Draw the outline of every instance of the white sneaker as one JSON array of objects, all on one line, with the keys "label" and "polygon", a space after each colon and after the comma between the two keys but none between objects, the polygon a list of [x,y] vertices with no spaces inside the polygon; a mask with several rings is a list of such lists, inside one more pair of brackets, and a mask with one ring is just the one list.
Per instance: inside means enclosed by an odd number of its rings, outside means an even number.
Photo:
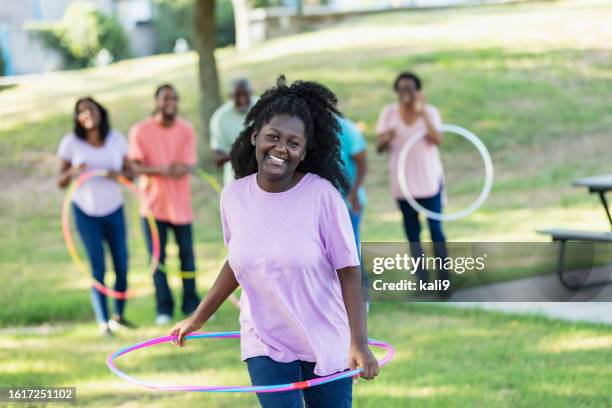
[{"label": "white sneaker", "polygon": [[155,321],[156,325],[161,326],[168,325],[171,321],[171,316],[166,314],[161,314],[157,316]]},{"label": "white sneaker", "polygon": [[110,331],[112,332],[116,332],[121,330],[121,326],[113,319],[112,319],[108,321],[108,329],[112,330]]},{"label": "white sneaker", "polygon": [[110,329],[107,323],[100,323],[98,324],[99,328],[99,331],[100,335],[104,337],[109,338],[113,336],[113,334]]}]

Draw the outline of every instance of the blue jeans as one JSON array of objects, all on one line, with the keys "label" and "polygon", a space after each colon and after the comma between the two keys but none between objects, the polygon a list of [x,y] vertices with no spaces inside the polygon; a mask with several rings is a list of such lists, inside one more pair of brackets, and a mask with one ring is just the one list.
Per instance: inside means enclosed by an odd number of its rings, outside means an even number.
[{"label": "blue jeans", "polygon": [[[155,220],[159,234],[160,248],[160,253],[158,266],[153,274],[154,284],[156,292],[156,310],[158,315],[163,314],[172,316],[174,307],[174,303],[171,291],[169,287],[165,270],[166,247],[168,234],[168,230],[172,230],[179,249],[180,268],[182,272],[196,272],[193,245],[192,228],[191,224],[173,224],[165,221]],[[199,303],[199,299],[196,292],[196,287],[195,276],[191,277],[183,278],[183,298],[181,310],[186,314],[191,314],[197,307]],[[142,218],[142,222],[149,254],[152,254],[152,241],[149,226],[146,218]]]},{"label": "blue jeans", "polygon": [[360,236],[360,225],[361,219],[363,212],[363,208],[360,212],[355,212],[349,209],[349,214],[354,234],[357,247],[358,254],[362,253],[361,252],[360,243],[361,243]]},{"label": "blue jeans", "polygon": [[[126,291],[127,287],[128,255],[126,237],[126,230],[122,206],[111,214],[100,217],[90,216],[84,213],[77,205],[73,204],[72,206],[76,226],[89,258],[92,274],[95,280],[104,284],[105,267],[104,240],[108,243],[111,253],[116,276],[114,290],[122,292]],[[106,296],[93,287],[91,293],[92,304],[97,322],[102,323],[109,321],[107,301]],[[125,300],[114,298],[114,311],[118,316],[123,316]]]},{"label": "blue jeans", "polygon": [[[352,406],[352,378],[347,378],[306,389],[271,393],[257,393],[260,404],[264,408],[326,408],[330,407],[337,408],[348,408]],[[315,363],[296,360],[288,363],[277,362],[266,356],[257,356],[246,360],[251,381],[253,385],[266,385],[285,384],[313,379],[319,377],[314,374]]]},{"label": "blue jeans", "polygon": [[[360,212],[355,212],[349,209],[349,214],[355,238],[358,254],[361,261],[361,250],[360,246],[361,242],[360,237],[360,224],[364,209],[362,208]],[[364,300],[369,301],[368,280],[367,274],[362,263],[361,268],[361,276],[362,288],[364,288],[363,292]]]},{"label": "blue jeans", "polygon": [[[398,200],[398,205],[403,215],[403,220],[405,233],[410,245],[412,257],[421,257],[423,252],[420,241],[421,226],[418,212],[405,200]],[[431,239],[434,244],[435,257],[446,258],[447,256],[446,240],[440,221],[427,218]],[[438,213],[442,213],[442,187],[439,192],[434,196],[426,198],[420,198],[416,199],[417,203],[429,210]],[[427,270],[421,268],[415,272],[420,280],[427,282],[429,277]],[[438,279],[449,279],[448,271],[444,268],[438,271]]]}]

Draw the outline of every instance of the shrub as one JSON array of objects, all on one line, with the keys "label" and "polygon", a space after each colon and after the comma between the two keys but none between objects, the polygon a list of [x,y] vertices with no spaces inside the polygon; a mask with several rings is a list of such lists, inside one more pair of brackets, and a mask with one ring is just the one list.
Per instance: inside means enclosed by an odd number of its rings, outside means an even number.
[{"label": "shrub", "polygon": [[96,56],[102,49],[106,49],[112,54],[114,61],[128,57],[128,39],[122,27],[116,18],[105,15],[91,6],[84,3],[73,3],[67,9],[61,21],[52,25],[40,26],[35,26],[34,30],[45,46],[60,53],[67,68],[80,68],[93,65]]}]

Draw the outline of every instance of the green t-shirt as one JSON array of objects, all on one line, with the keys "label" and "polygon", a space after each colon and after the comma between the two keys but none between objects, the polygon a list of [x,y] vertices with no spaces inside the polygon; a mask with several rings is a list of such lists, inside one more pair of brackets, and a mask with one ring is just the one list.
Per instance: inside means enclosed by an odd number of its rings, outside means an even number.
[{"label": "green t-shirt", "polygon": [[[244,128],[244,121],[248,111],[243,113],[236,109],[233,100],[230,100],[217,109],[212,116],[210,124],[210,146],[212,150],[218,150],[229,154],[231,150],[232,145]],[[224,185],[234,180],[234,174],[229,161],[224,164]],[[253,106],[257,101],[258,97],[251,97],[251,104],[249,108]]]}]

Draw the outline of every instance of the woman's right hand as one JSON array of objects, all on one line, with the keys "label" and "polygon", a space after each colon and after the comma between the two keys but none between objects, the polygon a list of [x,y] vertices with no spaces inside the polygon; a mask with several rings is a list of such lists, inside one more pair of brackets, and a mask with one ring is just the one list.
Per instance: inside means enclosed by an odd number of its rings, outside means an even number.
[{"label": "woman's right hand", "polygon": [[78,166],[71,166],[70,162],[66,160],[62,160],[60,166],[60,172],[58,180],[58,186],[63,189],[67,187],[70,183],[73,178],[77,176],[86,169],[85,162]]},{"label": "woman's right hand", "polygon": [[218,309],[223,302],[234,292],[239,285],[235,278],[234,273],[226,260],[219,275],[206,295],[197,308],[188,318],[176,323],[169,333],[170,336],[176,336],[175,344],[181,347],[184,346],[185,336],[201,328]]},{"label": "woman's right hand", "polygon": [[185,337],[186,335],[197,330],[202,327],[203,324],[196,322],[193,315],[175,324],[173,328],[170,330],[169,335],[178,337],[174,343],[180,347],[184,347]]},{"label": "woman's right hand", "polygon": [[380,153],[384,151],[388,150],[390,141],[396,136],[395,129],[391,129],[383,133],[379,134],[377,142],[377,152]]},{"label": "woman's right hand", "polygon": [[385,140],[387,143],[391,141],[396,135],[396,134],[394,129],[391,129],[385,133]]},{"label": "woman's right hand", "polygon": [[77,177],[81,175],[86,169],[87,165],[85,163],[81,163],[79,166],[75,166],[71,167],[69,171],[71,177]]}]

